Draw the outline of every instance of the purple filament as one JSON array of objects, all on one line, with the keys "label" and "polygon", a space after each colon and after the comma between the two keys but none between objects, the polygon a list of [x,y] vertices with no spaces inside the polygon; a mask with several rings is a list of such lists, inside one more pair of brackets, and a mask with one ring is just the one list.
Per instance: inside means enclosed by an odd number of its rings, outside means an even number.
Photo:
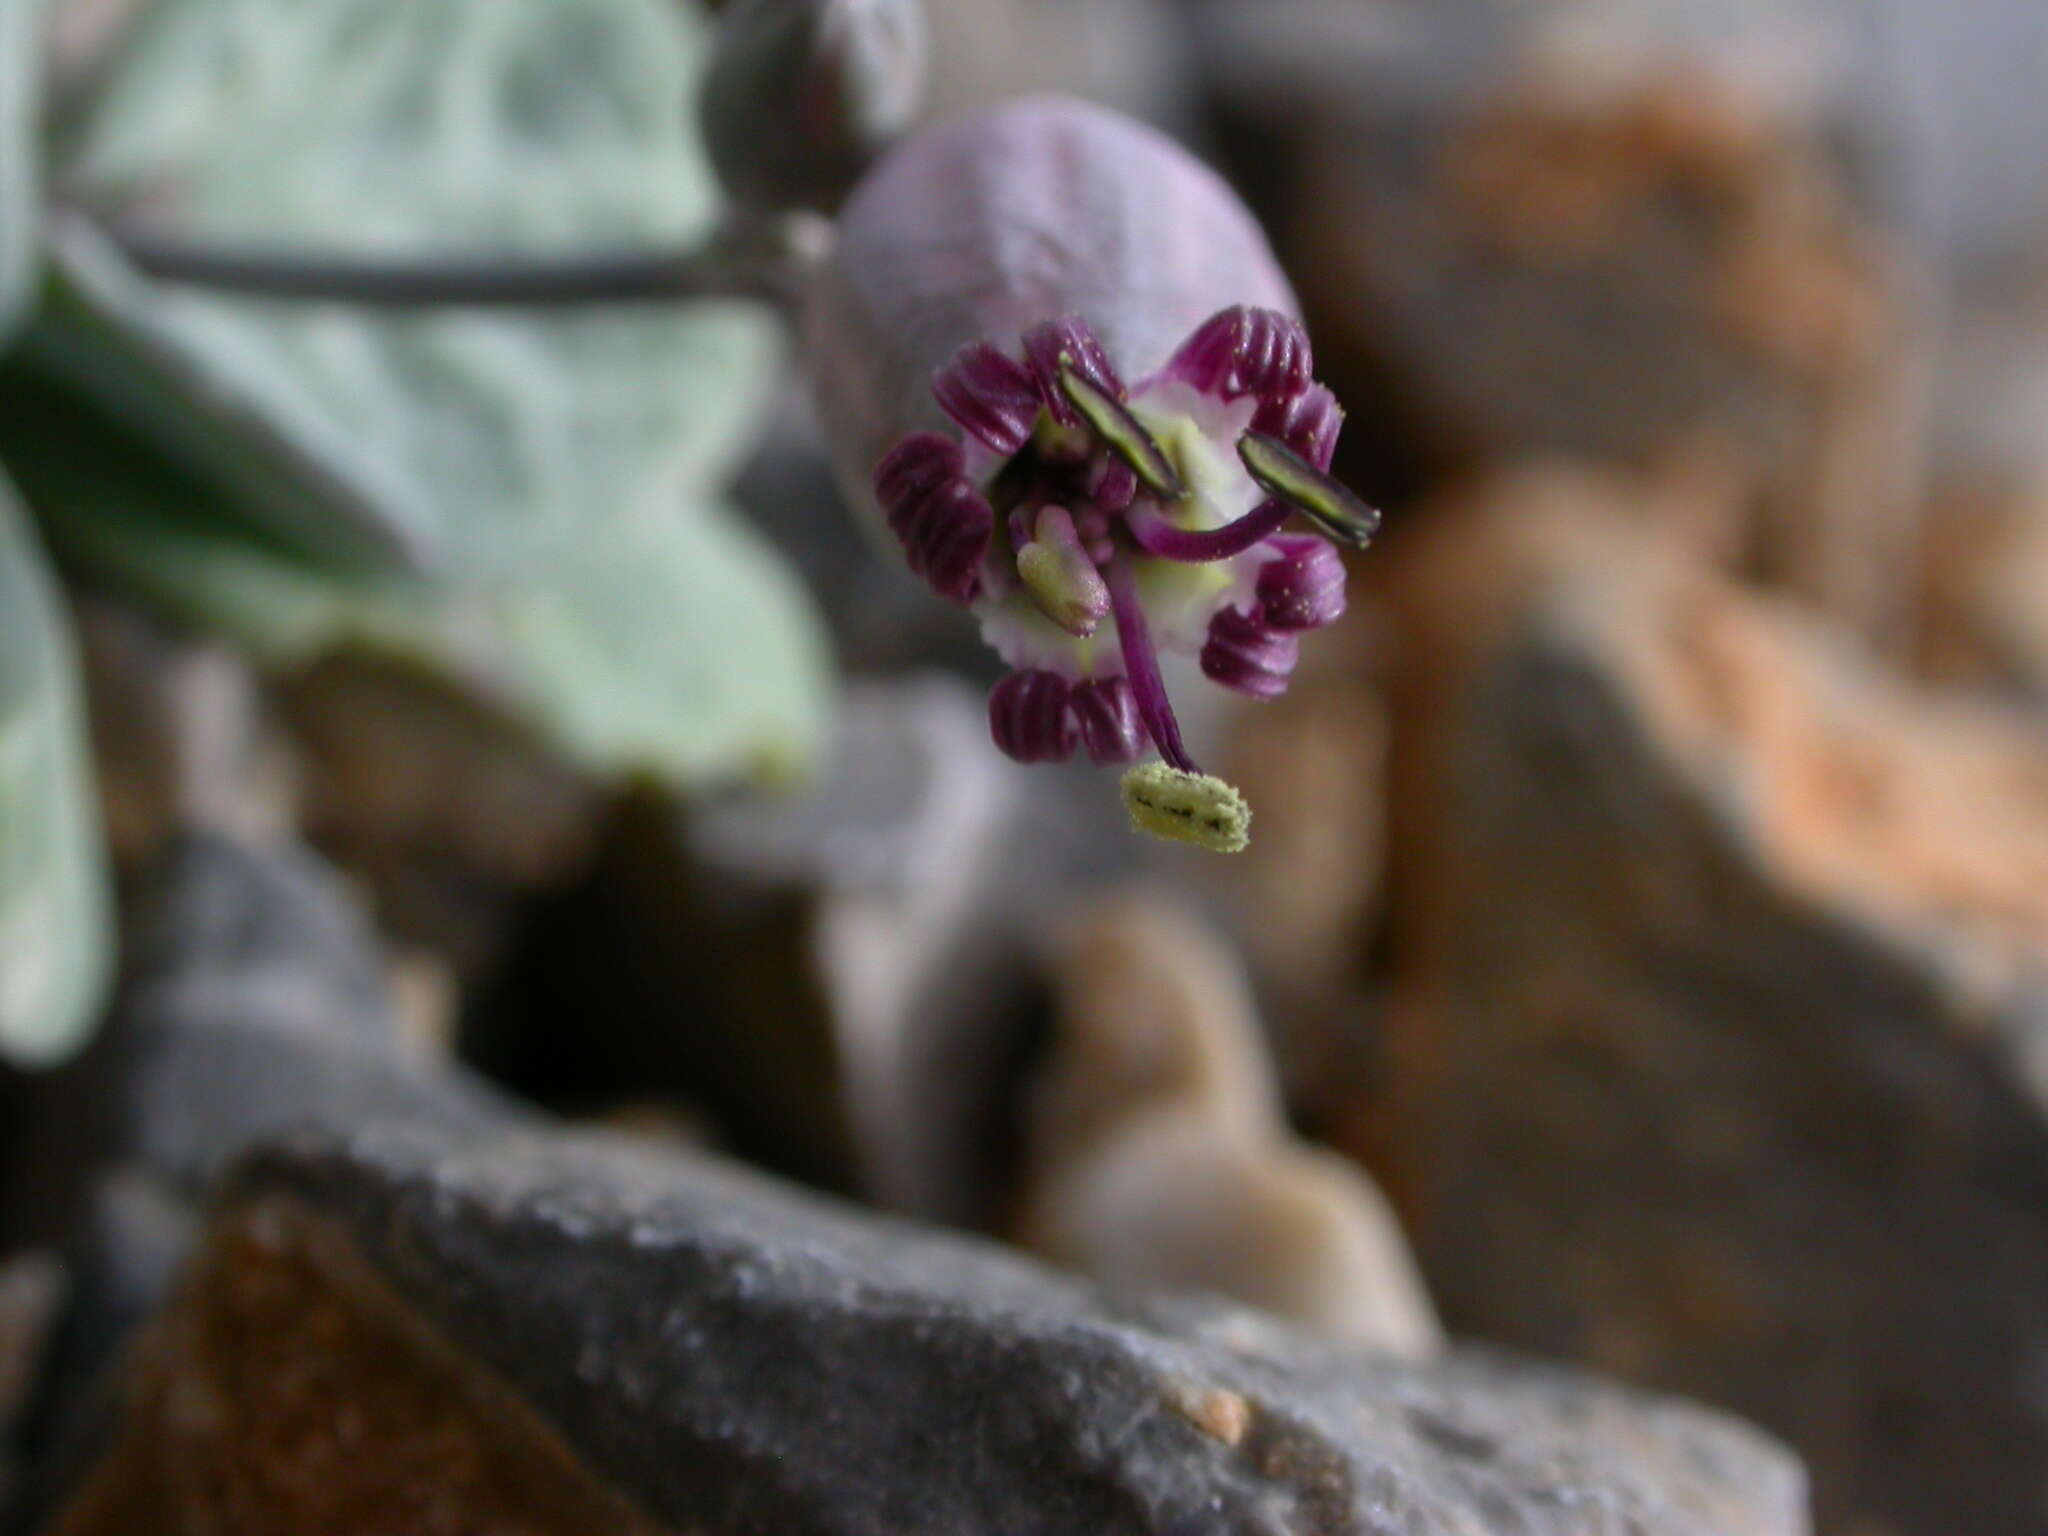
[{"label": "purple filament", "polygon": [[1129,556],[1120,552],[1109,564],[1105,572],[1125,668],[1139,716],[1164,760],[1171,766],[1189,774],[1200,773],[1186,750],[1166,691]]},{"label": "purple filament", "polygon": [[1277,531],[1293,510],[1284,502],[1271,498],[1248,513],[1217,529],[1189,530],[1175,526],[1153,502],[1135,501],[1126,514],[1126,524],[1135,542],[1148,554],[1185,563],[1207,563],[1241,554]]}]

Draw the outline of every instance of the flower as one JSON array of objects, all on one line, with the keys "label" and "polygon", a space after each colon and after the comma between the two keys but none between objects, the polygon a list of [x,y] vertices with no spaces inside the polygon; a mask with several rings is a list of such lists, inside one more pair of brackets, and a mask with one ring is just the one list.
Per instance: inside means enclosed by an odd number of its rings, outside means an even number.
[{"label": "flower", "polygon": [[[1344,612],[1344,566],[1330,539],[1363,545],[1379,519],[1327,474],[1343,413],[1314,376],[1310,344],[1258,229],[1230,190],[1166,139],[1100,110],[1060,101],[1001,108],[907,142],[850,198],[832,271],[810,316],[821,415],[917,576],[977,617],[986,641],[1013,670],[990,693],[993,741],[1019,762],[1056,762],[1083,752],[1097,765],[1132,765],[1155,749],[1165,765],[1125,775],[1124,800],[1140,827],[1217,848],[1242,846],[1248,815],[1234,789],[1202,774],[1188,753],[1159,666],[1162,651],[1192,655],[1212,682],[1262,700],[1285,691],[1301,635]],[[1212,301],[1237,289],[1265,302]]]}]

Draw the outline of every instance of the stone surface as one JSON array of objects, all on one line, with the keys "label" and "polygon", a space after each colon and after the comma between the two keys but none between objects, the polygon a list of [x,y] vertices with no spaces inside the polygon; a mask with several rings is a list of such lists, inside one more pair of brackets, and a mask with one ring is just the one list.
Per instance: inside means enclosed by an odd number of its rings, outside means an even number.
[{"label": "stone surface", "polygon": [[[184,1299],[156,1332],[114,1451],[60,1532],[106,1532],[137,1489],[167,1489],[156,1529],[201,1530],[207,1488],[264,1485],[288,1499],[335,1443],[304,1410],[366,1378],[400,1426],[423,1422],[428,1448],[462,1433],[444,1466],[401,1438],[395,1446],[417,1476],[401,1504],[378,1500],[400,1474],[375,1462],[362,1469],[366,1517],[337,1513],[318,1528],[340,1533],[389,1529],[392,1510],[431,1507],[432,1487],[467,1490],[504,1461],[505,1420],[519,1418],[532,1478],[586,1470],[649,1519],[698,1536],[936,1536],[940,1533],[1472,1533],[1730,1536],[1803,1530],[1801,1479],[1793,1463],[1763,1438],[1711,1414],[1485,1354],[1420,1368],[1343,1350],[1241,1312],[1193,1302],[1116,1303],[989,1247],[839,1210],[717,1162],[648,1155],[596,1138],[525,1138],[460,1145],[426,1131],[379,1127],[346,1139],[310,1139],[257,1156],[232,1184]],[[185,1391],[251,1432],[247,1455],[202,1423],[176,1431],[223,1479],[149,1480],[168,1458],[147,1450]],[[277,1370],[256,1371],[219,1342],[224,1322],[254,1312],[259,1334],[280,1328]],[[433,1415],[432,1404],[508,1390],[517,1403]],[[287,1325],[306,1306],[323,1322],[308,1338]],[[363,1444],[389,1445],[391,1424],[367,1420]]]},{"label": "stone surface", "polygon": [[1380,494],[1455,468],[1563,451],[1644,467],[1703,466],[1727,491],[1710,531],[1718,558],[1762,574],[1889,640],[1905,635],[1928,342],[1917,183],[1900,153],[1906,96],[1872,60],[1865,7],[1710,0],[1347,3],[1343,0],[1214,0],[1197,8],[1204,54],[1236,146],[1240,180],[1260,198],[1310,317],[1321,369],[1351,409],[1347,450],[1365,488]]},{"label": "stone surface", "polygon": [[1028,1246],[1121,1290],[1207,1291],[1274,1312],[1342,1339],[1404,1357],[1425,1357],[1441,1346],[1441,1333],[1398,1225],[1378,1190],[1342,1159],[1297,1143],[1285,1123],[1273,1071],[1241,969],[1222,936],[1165,895],[1134,892],[1096,901],[1063,923],[1049,968],[1058,997],[1051,1055],[1039,1078],[1027,1157],[1030,1172],[1021,1231]]},{"label": "stone surface", "polygon": [[1451,1327],[1569,1358],[1747,1413],[1790,1438],[1810,1462],[1822,1528],[1841,1533],[2038,1532],[2048,1520],[2048,1308],[2048,738],[2035,720],[1903,686],[1805,619],[1731,589],[1631,522],[1634,488],[1611,478],[1554,471],[1505,479],[1460,506],[1443,505],[1381,571],[1397,632],[1394,925],[1399,993],[1391,1102],[1391,1185],[1404,1200],[1432,1289]]},{"label": "stone surface", "polygon": [[172,844],[138,907],[128,976],[105,1034],[77,1064],[27,1094],[0,1230],[36,1239],[62,1234],[94,1181],[107,1169],[134,1164],[187,1199],[197,1199],[219,1166],[256,1138],[303,1124],[417,1115],[469,1125],[512,1110],[481,1086],[407,1058],[373,937],[331,873],[301,850],[252,848],[214,833],[189,833]]},{"label": "stone surface", "polygon": [[293,845],[254,843],[229,835],[194,831],[169,842],[152,874],[153,887],[141,904],[128,941],[129,1007],[219,1017],[234,1015],[395,1050],[400,1035],[380,944],[353,898],[330,867]]},{"label": "stone surface", "polygon": [[164,1318],[144,1333],[128,1373],[118,1428],[47,1530],[54,1536],[200,1536],[204,1533],[489,1532],[496,1536],[575,1536],[596,1530],[638,1536],[657,1529],[575,1464],[560,1442],[491,1380],[463,1367],[438,1338],[394,1302],[336,1235],[288,1209],[259,1207],[242,1220],[221,1224]]},{"label": "stone surface", "polygon": [[137,905],[125,983],[105,1033],[73,1067],[15,1089],[20,1105],[0,1194],[0,1241],[45,1243],[61,1254],[69,1282],[65,1307],[27,1416],[28,1498],[41,1509],[68,1487],[96,1423],[109,1372],[136,1326],[155,1309],[196,1228],[198,1205],[221,1166],[258,1139],[301,1127],[412,1117],[449,1128],[474,1128],[528,1117],[457,1069],[407,1053],[371,931],[332,873],[309,855],[288,846],[254,847],[219,833],[187,832],[172,839]]}]

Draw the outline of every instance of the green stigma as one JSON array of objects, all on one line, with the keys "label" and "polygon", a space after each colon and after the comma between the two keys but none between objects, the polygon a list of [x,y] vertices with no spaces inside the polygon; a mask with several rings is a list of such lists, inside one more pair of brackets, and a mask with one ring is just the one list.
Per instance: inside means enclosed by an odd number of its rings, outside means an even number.
[{"label": "green stigma", "polygon": [[1134,829],[1166,840],[1186,843],[1220,853],[1240,852],[1248,845],[1251,810],[1239,789],[1215,776],[1183,772],[1157,760],[1131,768],[1121,779],[1122,798]]}]

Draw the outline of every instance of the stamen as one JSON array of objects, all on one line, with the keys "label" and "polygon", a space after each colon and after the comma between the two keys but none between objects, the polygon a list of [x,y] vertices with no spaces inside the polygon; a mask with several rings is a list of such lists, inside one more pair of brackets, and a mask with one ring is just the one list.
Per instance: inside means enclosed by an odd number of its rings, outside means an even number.
[{"label": "stamen", "polygon": [[1291,503],[1333,539],[1362,549],[1379,532],[1380,514],[1330,475],[1275,438],[1255,430],[1246,432],[1238,441],[1238,455],[1253,480],[1269,493]]},{"label": "stamen", "polygon": [[946,366],[933,372],[931,390],[939,405],[961,428],[1001,455],[1013,455],[1029,441],[1042,406],[1040,391],[1029,370],[985,340],[963,346]]},{"label": "stamen", "polygon": [[1129,558],[1121,554],[1110,562],[1105,573],[1125,668],[1139,716],[1157,749],[1168,764],[1192,775],[1200,772],[1186,751],[1164,684]]},{"label": "stamen", "polygon": [[1217,313],[1195,330],[1168,363],[1164,373],[1227,402],[1251,395],[1278,406],[1304,392],[1313,378],[1313,361],[1308,337],[1299,322],[1275,310],[1236,305]]},{"label": "stamen", "polygon": [[1071,359],[1062,358],[1059,376],[1060,389],[1106,446],[1130,467],[1142,484],[1166,500],[1180,500],[1187,494],[1178,472],[1157,441],[1120,401],[1099,389],[1072,366]]},{"label": "stamen", "polygon": [[1125,524],[1137,544],[1149,554],[1180,562],[1207,563],[1241,554],[1277,531],[1294,509],[1287,503],[1274,498],[1220,528],[1201,530],[1182,529],[1173,523],[1154,502],[1135,501],[1125,516]]}]

